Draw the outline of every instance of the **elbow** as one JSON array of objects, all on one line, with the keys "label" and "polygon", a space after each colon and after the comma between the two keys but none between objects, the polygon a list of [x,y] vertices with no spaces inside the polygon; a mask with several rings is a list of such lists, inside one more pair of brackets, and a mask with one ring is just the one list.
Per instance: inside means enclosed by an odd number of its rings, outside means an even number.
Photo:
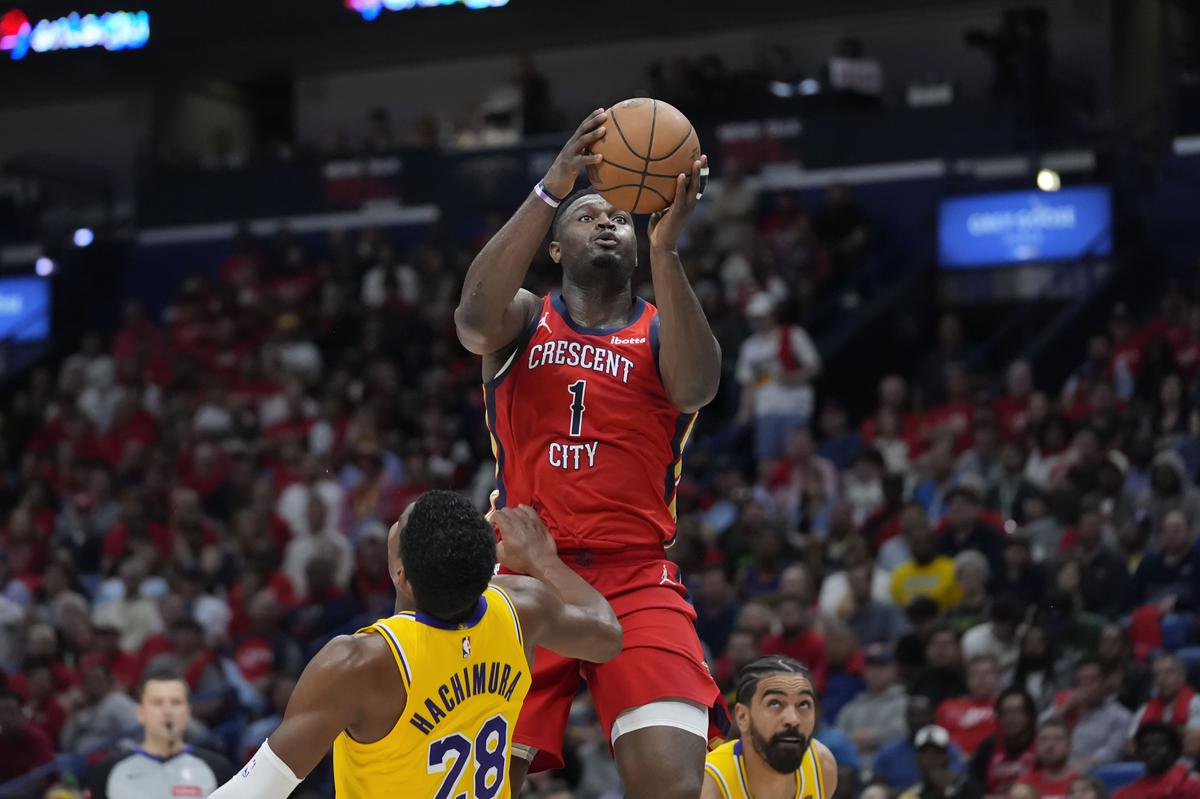
[{"label": "elbow", "polygon": [[676,407],[684,413],[695,413],[713,401],[719,389],[719,371],[708,378],[694,381],[691,385],[684,387],[680,391],[671,392],[671,400]]},{"label": "elbow", "polygon": [[454,319],[457,336],[464,348],[476,355],[488,355],[490,351],[487,346],[489,339],[482,315],[474,308],[464,301],[457,306],[454,313]]},{"label": "elbow", "polygon": [[607,662],[617,657],[621,652],[623,648],[623,630],[618,620],[614,617],[609,623],[605,625],[605,630],[603,638],[603,650],[599,653],[603,656],[596,662]]}]

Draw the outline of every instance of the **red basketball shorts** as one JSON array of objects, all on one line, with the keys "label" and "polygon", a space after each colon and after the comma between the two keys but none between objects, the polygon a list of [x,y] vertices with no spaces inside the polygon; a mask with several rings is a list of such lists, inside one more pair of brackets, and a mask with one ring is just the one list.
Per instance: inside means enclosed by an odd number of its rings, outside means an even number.
[{"label": "red basketball shorts", "polygon": [[603,665],[568,659],[540,647],[535,652],[532,684],[514,733],[513,743],[538,749],[530,772],[562,767],[564,739],[571,705],[585,679],[606,738],[611,736],[612,723],[624,711],[662,700],[685,700],[710,709],[710,738],[725,733],[728,715],[721,695],[707,667],[694,625],[696,616],[675,564],[666,559],[661,548],[604,553],[581,550],[559,553],[563,560],[609,600],[623,627],[623,652]]}]

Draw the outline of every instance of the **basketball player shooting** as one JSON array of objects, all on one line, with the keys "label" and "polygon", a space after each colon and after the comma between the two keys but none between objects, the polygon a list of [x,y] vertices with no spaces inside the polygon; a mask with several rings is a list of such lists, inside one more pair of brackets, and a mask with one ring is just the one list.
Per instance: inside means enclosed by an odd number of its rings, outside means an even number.
[{"label": "basketball player shooting", "polygon": [[[597,662],[615,657],[621,649],[621,629],[607,601],[556,557],[553,539],[530,507],[510,507],[492,515],[490,524],[464,496],[435,490],[414,501],[388,533],[388,565],[396,590],[396,615],[328,643],[305,668],[280,724],[241,772],[211,795],[211,799],[285,799],[333,747],[336,794],[341,799],[379,799],[383,797],[474,797],[478,799],[508,799],[515,794],[507,777],[512,732],[528,687],[533,646],[542,645],[565,656]],[[498,554],[501,564],[533,576],[492,576]],[[492,523],[501,530],[504,540],[497,546]]]},{"label": "basketball player shooting", "polygon": [[[611,741],[627,797],[696,799],[700,793],[712,709],[720,706],[719,692],[707,670],[694,625],[695,616],[676,568],[663,553],[675,534],[675,495],[683,450],[699,410],[717,393],[721,353],[677,254],[677,241],[697,203],[707,159],[701,155],[675,182],[673,204],[649,220],[650,266],[657,307],[632,295],[631,276],[637,264],[637,238],[631,214],[590,189],[571,194],[580,171],[601,161],[588,147],[605,136],[608,114],[598,109],[582,122],[533,192],[479,253],[468,271],[455,317],[461,342],[482,357],[488,421],[497,460],[496,508],[525,503],[534,507],[555,538],[561,558],[610,601],[624,628],[624,651],[601,666],[538,650],[533,683],[514,736],[513,787],[518,790],[527,771],[559,767],[569,709],[583,677],[587,681],[600,723]],[[562,289],[540,298],[522,288],[529,265],[549,231],[549,256],[562,267]]]}]

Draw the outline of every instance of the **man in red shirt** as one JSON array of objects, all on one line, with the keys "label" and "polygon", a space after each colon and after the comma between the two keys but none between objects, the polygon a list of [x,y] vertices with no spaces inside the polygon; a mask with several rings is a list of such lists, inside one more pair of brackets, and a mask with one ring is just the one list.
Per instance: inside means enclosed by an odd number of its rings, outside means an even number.
[{"label": "man in red shirt", "polygon": [[1057,717],[1053,717],[1040,724],[1036,741],[1037,766],[1035,770],[1018,778],[1017,782],[1033,787],[1043,799],[1066,799],[1072,782],[1080,775],[1069,767],[1070,745],[1070,730],[1065,721]]},{"label": "man in red shirt", "polygon": [[25,719],[19,695],[5,689],[0,689],[0,783],[8,781],[52,760],[54,756],[53,746],[42,730]]},{"label": "man in red shirt", "polygon": [[828,668],[825,639],[823,635],[813,627],[812,622],[815,610],[809,597],[785,595],[778,601],[776,609],[782,632],[764,637],[761,644],[761,650],[764,655],[778,654],[797,660],[807,666],[813,674],[815,688],[823,690]]},{"label": "man in red shirt", "polygon": [[1200,799],[1200,780],[1182,763],[1178,762],[1182,753],[1181,737],[1175,728],[1164,722],[1148,722],[1140,727],[1136,734],[1138,757],[1146,766],[1147,775],[1115,792],[1112,799]]},{"label": "man in red shirt", "polygon": [[935,716],[935,723],[948,731],[952,741],[968,756],[973,755],[985,739],[997,732],[994,707],[999,680],[997,659],[991,655],[979,655],[968,660],[967,677],[968,696],[946,699],[938,706]]}]

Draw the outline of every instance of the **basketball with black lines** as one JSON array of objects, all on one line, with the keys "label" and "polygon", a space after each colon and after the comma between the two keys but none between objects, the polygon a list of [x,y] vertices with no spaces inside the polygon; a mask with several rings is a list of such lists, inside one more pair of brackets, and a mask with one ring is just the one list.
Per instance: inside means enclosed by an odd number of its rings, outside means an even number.
[{"label": "basketball with black lines", "polygon": [[700,158],[701,150],[697,134],[685,115],[668,103],[650,98],[634,98],[625,100],[608,109],[604,137],[593,143],[590,151],[604,155],[601,163],[588,167],[588,180],[613,206],[635,213],[652,213],[668,207],[674,199],[677,175],[690,173],[694,161]]}]

